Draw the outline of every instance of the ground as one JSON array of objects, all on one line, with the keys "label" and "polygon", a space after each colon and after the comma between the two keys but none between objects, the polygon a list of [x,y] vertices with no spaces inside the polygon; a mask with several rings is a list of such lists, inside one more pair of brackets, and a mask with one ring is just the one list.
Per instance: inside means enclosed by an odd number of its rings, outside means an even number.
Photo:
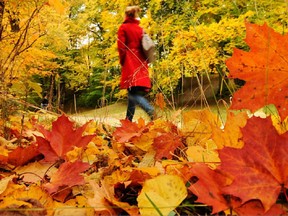
[{"label": "ground", "polygon": [[[79,112],[76,114],[70,115],[73,120],[81,124],[83,124],[90,120],[93,120],[97,122],[108,124],[112,126],[121,126],[120,120],[125,119],[127,106],[126,102],[118,102],[111,105],[104,107],[81,112]],[[180,127],[182,123],[181,116],[184,112],[193,109],[203,109],[200,104],[196,106],[191,106],[175,108],[166,108],[162,111],[159,107],[155,107],[156,111],[158,117],[169,121]],[[146,121],[150,121],[148,115],[139,107],[137,107],[135,113],[133,121],[136,121],[140,118],[142,118]],[[226,112],[227,107],[223,104],[219,103],[219,108],[215,105],[217,104],[209,105],[209,109],[218,114],[217,110],[220,108],[221,115],[225,118]]]},{"label": "ground", "polygon": [[[77,122],[82,123],[84,123],[90,120],[93,120],[97,122],[105,123],[113,126],[117,126],[120,125],[120,121],[121,119],[125,119],[126,113],[126,103],[119,102],[114,104],[104,107],[87,111],[86,111],[71,115],[71,118]],[[134,120],[138,120],[141,116],[143,119],[148,121],[149,119],[147,115],[143,110],[138,107],[137,106],[134,118]]]}]

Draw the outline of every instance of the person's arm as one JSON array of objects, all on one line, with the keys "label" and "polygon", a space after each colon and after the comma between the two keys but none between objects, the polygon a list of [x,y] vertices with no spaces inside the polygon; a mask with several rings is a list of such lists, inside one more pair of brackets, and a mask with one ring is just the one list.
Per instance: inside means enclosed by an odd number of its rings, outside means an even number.
[{"label": "person's arm", "polygon": [[123,28],[123,26],[120,26],[119,30],[118,31],[118,38],[117,43],[119,56],[120,60],[120,64],[123,65],[125,60],[126,52],[127,48],[126,47],[126,39],[125,32]]}]

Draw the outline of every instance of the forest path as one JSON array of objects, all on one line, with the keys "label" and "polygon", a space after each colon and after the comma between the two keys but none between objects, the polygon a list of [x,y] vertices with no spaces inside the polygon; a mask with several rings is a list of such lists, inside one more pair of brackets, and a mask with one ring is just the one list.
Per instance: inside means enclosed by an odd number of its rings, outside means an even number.
[{"label": "forest path", "polygon": [[[76,122],[80,124],[83,124],[91,120],[95,121],[95,122],[107,124],[113,126],[121,126],[121,124],[120,120],[125,119],[127,106],[126,103],[120,102],[114,104],[100,108],[81,112],[79,112],[76,114],[70,114],[69,116]],[[144,119],[146,122],[149,119],[147,115],[141,108],[137,107],[136,108],[135,114],[133,120],[135,121],[139,119],[140,117]]]}]

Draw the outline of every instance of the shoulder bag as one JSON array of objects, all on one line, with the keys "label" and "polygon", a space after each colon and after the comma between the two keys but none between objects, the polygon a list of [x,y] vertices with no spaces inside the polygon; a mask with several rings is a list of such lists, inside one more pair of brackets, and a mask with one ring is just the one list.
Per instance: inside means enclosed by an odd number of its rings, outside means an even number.
[{"label": "shoulder bag", "polygon": [[145,54],[146,60],[147,60],[149,64],[150,63],[154,62],[156,59],[155,47],[156,47],[154,42],[153,41],[149,36],[148,34],[143,31],[142,41],[141,41],[144,54]]}]

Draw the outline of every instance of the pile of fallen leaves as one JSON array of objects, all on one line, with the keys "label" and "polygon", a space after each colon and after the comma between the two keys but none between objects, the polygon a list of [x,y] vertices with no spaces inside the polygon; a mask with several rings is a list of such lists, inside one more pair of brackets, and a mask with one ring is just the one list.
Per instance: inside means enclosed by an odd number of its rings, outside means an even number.
[{"label": "pile of fallen leaves", "polygon": [[[4,139],[4,134],[0,139],[0,215],[210,215],[276,215],[287,214],[288,158],[288,135],[286,125],[288,93],[287,54],[288,46],[286,37],[275,32],[266,25],[261,26],[246,23],[247,34],[246,41],[250,48],[249,52],[235,49],[233,56],[227,62],[227,66],[230,71],[230,77],[245,80],[245,85],[234,94],[231,107],[227,111],[227,119],[223,125],[217,116],[207,109],[190,111],[183,113],[183,124],[180,128],[168,120],[160,119],[150,122],[140,119],[136,122],[122,120],[119,128],[90,121],[79,127],[63,114],[50,125],[43,125],[33,118],[19,132],[19,127],[10,127],[11,140]],[[256,111],[270,104],[275,106],[275,111],[260,118],[252,114]]]}]

